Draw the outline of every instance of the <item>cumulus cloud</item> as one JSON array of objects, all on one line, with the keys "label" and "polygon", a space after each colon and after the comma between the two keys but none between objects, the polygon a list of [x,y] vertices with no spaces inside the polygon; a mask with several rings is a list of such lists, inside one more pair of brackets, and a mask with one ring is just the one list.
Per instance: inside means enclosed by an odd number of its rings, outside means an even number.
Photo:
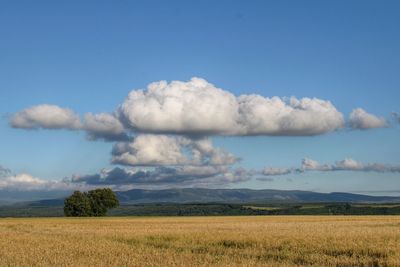
[{"label": "cumulus cloud", "polygon": [[308,170],[325,171],[331,170],[332,169],[330,165],[325,164],[321,164],[317,161],[308,158],[304,158],[302,161],[302,166],[300,170],[297,171],[300,172]]},{"label": "cumulus cloud", "polygon": [[[146,89],[132,90],[115,113],[86,113],[82,124],[78,115],[69,109],[47,104],[34,106],[16,113],[10,118],[10,125],[15,128],[34,129],[58,129],[81,130],[86,131],[89,140],[122,141],[129,141],[129,136],[140,134],[173,134],[194,137],[200,137],[217,135],[232,136],[262,135],[271,136],[306,136],[323,134],[344,128],[344,117],[331,102],[315,98],[304,98],[266,97],[254,94],[236,96],[228,91],[219,88],[203,79],[194,77],[188,81],[156,82],[149,84]],[[384,127],[390,124],[383,118],[371,114],[360,108],[352,110],[347,124],[350,128],[363,130]],[[394,118],[399,121],[398,113],[393,113]]]},{"label": "cumulus cloud", "polygon": [[81,122],[79,115],[74,112],[70,109],[52,105],[43,104],[28,108],[16,113],[11,117],[9,122],[11,126],[15,128],[32,129],[56,129],[79,130],[86,131],[89,140],[120,141],[124,141],[129,140],[128,135],[119,119],[114,114],[106,113],[100,113],[96,114],[90,113],[85,114],[83,122]]},{"label": "cumulus cloud", "polygon": [[283,175],[290,174],[292,171],[292,169],[288,168],[281,168],[271,167],[267,167],[262,170],[262,174],[266,176],[272,176]]},{"label": "cumulus cloud", "polygon": [[189,148],[192,155],[192,163],[196,165],[230,165],[235,163],[239,161],[240,159],[234,155],[220,148],[214,147],[210,139],[206,138],[201,139],[195,139],[197,140],[186,139],[186,144]]},{"label": "cumulus cloud", "polygon": [[174,167],[159,167],[148,169],[129,169],[116,167],[112,169],[105,169],[97,174],[80,176],[76,175],[72,177],[71,182],[76,183],[83,183],[87,185],[114,185],[118,186],[125,185],[161,185],[182,186],[206,184],[211,185],[223,185],[246,181],[251,178],[251,173],[243,169],[238,169],[232,170],[225,166],[178,166]]},{"label": "cumulus cloud", "polygon": [[239,159],[233,155],[219,148],[214,148],[209,139],[203,139],[195,140],[180,136],[155,135],[149,134],[145,134],[136,136],[132,142],[121,142],[114,144],[112,152],[112,163],[116,164],[134,166],[147,166],[170,165],[229,165],[235,163]]},{"label": "cumulus cloud", "polygon": [[170,83],[163,81],[152,83],[144,90],[135,90],[131,92],[119,108],[118,112],[121,119],[128,127],[138,132],[155,133],[159,134],[168,133],[187,135],[315,135],[330,132],[342,127],[344,122],[343,116],[330,102],[314,98],[306,98],[298,99],[294,97],[287,99],[276,97],[268,98],[258,95],[242,95],[237,97],[229,92],[216,87],[202,78],[192,78],[189,82],[174,81]]},{"label": "cumulus cloud", "polygon": [[342,114],[328,101],[321,100],[316,98],[305,98],[299,99],[292,97],[288,100],[277,97],[267,98],[257,95],[243,95],[238,97],[239,107],[241,117],[240,122],[245,128],[245,135],[275,135],[298,136],[317,135],[333,131],[342,127],[344,122]]},{"label": "cumulus cloud", "polygon": [[[130,169],[116,168],[92,175],[74,176],[72,180],[74,184],[80,183],[93,185],[100,184],[171,184],[180,182],[194,184],[226,184],[246,181],[255,175],[261,175],[260,180],[270,181],[269,176],[286,175],[294,172],[351,170],[358,171],[398,172],[398,167],[381,164],[363,164],[349,158],[332,164],[323,164],[311,159],[303,159],[301,168],[281,168],[269,167],[256,172],[243,169],[233,169],[232,165],[240,161],[238,157],[220,148],[214,147],[208,136],[220,135],[227,136],[251,136],[255,135],[278,136],[308,136],[328,133],[344,127],[344,117],[331,102],[315,98],[296,98],[266,97],[254,94],[236,96],[228,91],[219,88],[201,78],[193,78],[187,82],[177,81],[168,82],[164,81],[152,83],[145,89],[131,91],[127,97],[114,113],[85,113],[82,122],[78,114],[69,109],[51,105],[37,105],[13,114],[9,122],[12,127],[27,129],[64,129],[85,131],[89,140],[114,141],[111,162],[115,164],[133,167],[144,167],[144,169]],[[40,187],[64,186],[70,182],[54,182],[43,180],[25,174],[13,175],[0,168],[0,175],[3,187],[27,183],[31,188]],[[358,108],[350,114],[348,126],[354,129],[369,129],[389,126],[387,121]],[[399,121],[399,115],[394,112],[394,117]]]},{"label": "cumulus cloud", "polygon": [[250,180],[256,173],[255,171],[246,169],[244,168],[238,168],[231,171],[226,172],[221,176],[217,178],[220,178],[213,181],[211,182],[216,183],[222,183],[220,184],[227,183],[233,183],[244,182]]},{"label": "cumulus cloud", "polygon": [[139,135],[131,142],[121,142],[114,144],[112,152],[112,163],[117,164],[135,166],[146,166],[169,165],[179,165],[188,164],[189,160],[182,150],[182,146],[186,144],[186,139],[182,137],[173,137],[162,135]]},{"label": "cumulus cloud", "polygon": [[349,126],[353,129],[358,129],[363,130],[377,128],[388,127],[388,123],[384,118],[376,116],[367,112],[361,108],[357,108],[352,111],[349,117]]},{"label": "cumulus cloud", "polygon": [[9,122],[11,126],[15,128],[32,129],[37,129],[41,128],[46,129],[61,129],[76,130],[80,128],[81,124],[79,116],[70,109],[66,108],[62,108],[56,105],[52,105],[42,104],[44,105],[39,105],[28,108],[16,113],[11,117]]},{"label": "cumulus cloud", "polygon": [[84,117],[84,122],[82,128],[87,131],[87,135],[89,140],[96,140],[101,139],[107,141],[125,141],[129,139],[129,138],[122,124],[113,114],[107,113],[101,113],[97,114],[87,113]]}]

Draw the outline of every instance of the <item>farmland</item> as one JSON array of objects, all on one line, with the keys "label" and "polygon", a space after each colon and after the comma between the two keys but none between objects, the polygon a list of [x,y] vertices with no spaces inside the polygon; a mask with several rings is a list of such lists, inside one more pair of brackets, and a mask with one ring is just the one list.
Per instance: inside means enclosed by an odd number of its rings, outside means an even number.
[{"label": "farmland", "polygon": [[86,218],[9,218],[0,219],[0,266],[158,266],[317,266],[400,266],[400,217],[396,216],[252,216],[216,217],[120,217]]}]

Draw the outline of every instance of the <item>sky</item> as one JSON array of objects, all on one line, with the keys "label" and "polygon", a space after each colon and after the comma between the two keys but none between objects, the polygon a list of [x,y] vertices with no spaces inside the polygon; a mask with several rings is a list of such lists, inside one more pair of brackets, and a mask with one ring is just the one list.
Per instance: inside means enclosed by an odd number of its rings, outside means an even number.
[{"label": "sky", "polygon": [[0,1],[0,191],[59,191],[111,185],[115,189],[185,187],[238,188],[355,192],[376,195],[400,195],[400,137],[399,133],[400,61],[400,2],[382,1],[55,1]]}]

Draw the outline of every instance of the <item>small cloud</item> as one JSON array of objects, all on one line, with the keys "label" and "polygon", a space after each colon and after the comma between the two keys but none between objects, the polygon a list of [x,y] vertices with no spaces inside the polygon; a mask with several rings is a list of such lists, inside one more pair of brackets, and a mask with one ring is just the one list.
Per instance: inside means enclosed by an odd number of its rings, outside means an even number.
[{"label": "small cloud", "polygon": [[97,114],[88,113],[84,115],[83,129],[87,132],[87,136],[89,140],[94,140],[117,141],[127,141],[130,139],[127,134],[122,123],[116,118],[114,114],[106,113],[101,113]]},{"label": "small cloud", "polygon": [[361,108],[357,108],[352,111],[349,118],[349,126],[353,129],[365,130],[370,129],[388,127],[389,125],[387,121],[384,118],[375,116],[375,115],[368,113],[364,110]]},{"label": "small cloud", "polygon": [[331,170],[331,166],[330,166],[326,164],[323,165],[316,161],[308,158],[304,158],[302,161],[302,166],[300,172],[309,170],[326,171]]},{"label": "small cloud", "polygon": [[267,167],[263,169],[262,174],[266,176],[270,176],[285,175],[289,174],[293,171],[289,168],[279,168],[271,167]]},{"label": "small cloud", "polygon": [[52,105],[42,104],[44,105],[39,105],[28,108],[16,113],[11,116],[9,123],[13,128],[32,129],[61,129],[76,130],[80,129],[81,125],[79,116],[70,109],[66,108],[62,108],[56,105]]}]

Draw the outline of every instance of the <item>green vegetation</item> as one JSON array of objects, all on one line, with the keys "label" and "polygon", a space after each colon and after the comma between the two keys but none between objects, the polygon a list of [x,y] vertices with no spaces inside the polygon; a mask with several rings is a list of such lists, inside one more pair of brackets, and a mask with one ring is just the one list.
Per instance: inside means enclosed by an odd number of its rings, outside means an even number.
[{"label": "green vegetation", "polygon": [[64,215],[68,217],[77,217],[100,216],[105,216],[108,210],[119,206],[119,202],[115,194],[112,190],[108,188],[102,189],[97,189],[86,192],[75,191],[71,196],[65,199],[64,204]]},{"label": "green vegetation", "polygon": [[[276,205],[272,205],[266,208],[270,210],[263,210],[265,215],[400,215],[400,206],[397,204],[388,204],[384,205],[380,204],[363,204],[341,203],[323,203],[325,204],[318,203],[314,204],[310,203],[311,204]],[[249,209],[259,210],[262,205],[254,205],[252,206],[248,206]]]},{"label": "green vegetation", "polygon": [[[113,216],[205,216],[222,215],[226,216],[239,215],[335,215],[400,215],[400,205],[397,203],[391,203],[385,204],[379,203],[375,204],[345,203],[317,203],[273,204],[234,204],[212,203],[203,204],[195,203],[182,204],[170,203],[161,203],[159,204],[144,204],[122,205],[109,211],[106,215]],[[63,216],[63,206],[27,205],[15,205],[0,207],[0,217],[58,217]]]}]

